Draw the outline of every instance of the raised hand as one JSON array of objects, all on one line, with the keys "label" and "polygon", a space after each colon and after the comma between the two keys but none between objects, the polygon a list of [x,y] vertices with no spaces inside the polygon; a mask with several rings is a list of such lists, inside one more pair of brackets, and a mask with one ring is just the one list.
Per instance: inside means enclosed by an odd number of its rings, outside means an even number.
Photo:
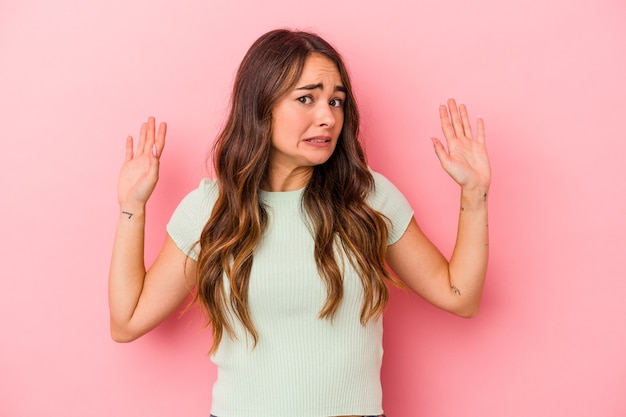
[{"label": "raised hand", "polygon": [[164,147],[167,125],[162,122],[159,126],[157,134],[155,136],[155,119],[151,117],[146,122],[142,124],[136,150],[133,152],[134,142],[131,135],[126,139],[126,150],[124,163],[121,169],[118,185],[118,200],[121,206],[130,206],[145,205],[153,191],[158,180],[159,160]]},{"label": "raised hand", "polygon": [[477,134],[474,140],[466,106],[462,104],[458,108],[454,99],[448,99],[447,106],[442,104],[439,108],[441,127],[447,143],[447,150],[437,138],[432,138],[435,151],[443,168],[461,187],[471,189],[478,189],[486,191],[489,187],[491,177],[490,166],[485,145],[485,128],[483,119],[479,117],[477,121]]}]

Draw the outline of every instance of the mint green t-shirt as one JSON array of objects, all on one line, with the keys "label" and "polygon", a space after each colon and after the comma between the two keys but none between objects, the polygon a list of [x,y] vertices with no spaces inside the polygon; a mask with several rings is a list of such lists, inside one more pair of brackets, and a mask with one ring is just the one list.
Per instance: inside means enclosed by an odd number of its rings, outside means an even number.
[{"label": "mint green t-shirt", "polygon": [[[211,360],[217,365],[218,375],[213,387],[211,414],[221,417],[314,417],[350,415],[382,415],[382,391],[380,383],[380,370],[382,359],[382,320],[369,321],[364,327],[360,322],[363,294],[360,278],[344,256],[340,254],[338,262],[343,271],[344,295],[334,319],[318,319],[319,313],[326,300],[326,290],[317,269],[314,258],[314,241],[301,208],[302,190],[286,192],[261,192],[260,196],[267,209],[269,221],[255,254],[250,277],[248,294],[251,317],[259,336],[258,343],[254,348],[244,328],[235,320],[233,324],[238,337],[234,339],[225,335]],[[184,198],[174,213],[167,227],[169,235],[181,250],[196,261],[198,252],[196,243],[209,217],[218,193],[216,181],[204,178],[198,187]],[[393,244],[403,235],[413,215],[411,207],[397,188],[383,176],[372,171],[376,186],[367,199],[367,203],[390,219],[388,244]]]}]

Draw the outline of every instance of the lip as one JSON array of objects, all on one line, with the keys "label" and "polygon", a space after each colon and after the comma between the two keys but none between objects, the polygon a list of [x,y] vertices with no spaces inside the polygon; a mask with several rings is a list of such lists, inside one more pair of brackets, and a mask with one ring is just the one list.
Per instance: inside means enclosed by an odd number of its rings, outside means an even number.
[{"label": "lip", "polygon": [[316,136],[305,139],[304,142],[315,145],[320,145],[329,144],[332,140],[330,136],[325,136],[319,135],[321,136]]}]

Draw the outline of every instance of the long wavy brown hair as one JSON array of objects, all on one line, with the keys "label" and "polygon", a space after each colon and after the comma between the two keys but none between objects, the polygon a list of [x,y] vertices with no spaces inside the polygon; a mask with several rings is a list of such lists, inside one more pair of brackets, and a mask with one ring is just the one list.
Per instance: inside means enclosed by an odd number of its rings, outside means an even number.
[{"label": "long wavy brown hair", "polygon": [[339,244],[352,265],[360,274],[364,295],[360,318],[362,324],[381,315],[388,301],[386,278],[399,285],[399,281],[390,275],[385,267],[388,227],[384,216],[367,205],[365,199],[374,186],[374,180],[367,166],[364,152],[359,141],[359,116],[347,71],[340,55],[331,45],[317,35],[303,31],[275,30],[263,35],[252,45],[241,63],[234,83],[229,117],[214,146],[213,158],[219,195],[199,240],[200,250],[197,266],[197,290],[195,300],[205,307],[214,336],[211,351],[216,351],[225,331],[230,337],[236,337],[231,317],[238,319],[257,344],[258,335],[251,317],[248,301],[249,278],[255,250],[268,223],[268,215],[259,197],[259,190],[267,177],[272,133],[272,110],[277,100],[294,88],[301,75],[307,57],[314,53],[327,57],[336,64],[346,91],[343,128],[334,152],[327,162],[314,167],[311,178],[304,191],[302,204],[309,218],[315,242],[314,256],[319,273],[327,289],[327,298],[319,313],[320,319],[332,319],[340,304],[343,294],[342,272],[334,255],[335,245]]}]

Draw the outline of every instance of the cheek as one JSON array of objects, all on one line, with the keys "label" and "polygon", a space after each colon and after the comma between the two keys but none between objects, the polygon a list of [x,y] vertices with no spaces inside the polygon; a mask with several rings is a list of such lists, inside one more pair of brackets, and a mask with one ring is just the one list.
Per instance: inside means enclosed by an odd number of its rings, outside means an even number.
[{"label": "cheek", "polygon": [[284,136],[294,132],[300,128],[305,125],[302,115],[289,109],[284,109],[274,116],[272,121],[273,125],[273,132],[279,132],[279,136]]},{"label": "cheek", "polygon": [[274,144],[281,141],[284,137],[288,136],[289,131],[289,127],[288,118],[282,113],[281,113],[274,116],[272,120],[272,144]]},{"label": "cheek", "polygon": [[335,126],[337,129],[339,134],[341,132],[344,126],[344,117],[343,113],[340,117],[339,115],[337,119],[336,126]]},{"label": "cheek", "polygon": [[298,132],[294,128],[293,124],[287,123],[283,119],[283,121],[279,123],[274,125],[272,134],[271,139],[271,146],[275,148],[285,149],[292,146],[294,142],[294,138],[298,138]]}]

